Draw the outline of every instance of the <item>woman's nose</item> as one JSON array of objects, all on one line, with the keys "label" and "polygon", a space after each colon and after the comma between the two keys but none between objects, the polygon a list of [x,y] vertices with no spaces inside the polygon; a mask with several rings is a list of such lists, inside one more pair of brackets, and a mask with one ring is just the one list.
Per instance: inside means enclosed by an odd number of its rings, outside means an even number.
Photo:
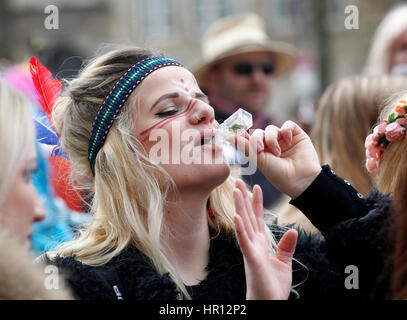
[{"label": "woman's nose", "polygon": [[39,222],[43,221],[46,217],[46,211],[39,197],[38,193],[36,193],[36,197],[34,205],[34,222]]},{"label": "woman's nose", "polygon": [[194,107],[191,113],[190,120],[191,123],[195,125],[198,124],[212,123],[217,120],[215,120],[215,113],[213,108],[208,104],[200,100],[196,100],[195,106]]}]

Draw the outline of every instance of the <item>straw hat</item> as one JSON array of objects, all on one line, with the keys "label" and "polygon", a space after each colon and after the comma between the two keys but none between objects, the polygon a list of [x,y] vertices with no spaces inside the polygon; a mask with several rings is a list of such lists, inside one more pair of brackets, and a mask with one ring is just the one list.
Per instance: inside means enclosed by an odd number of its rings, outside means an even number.
[{"label": "straw hat", "polygon": [[273,54],[275,63],[275,70],[273,76],[277,77],[285,74],[291,70],[294,64],[295,58],[295,48],[289,44],[270,40],[266,32],[266,27],[264,21],[254,13],[240,15],[230,16],[216,21],[206,32],[203,37],[201,45],[202,58],[200,62],[196,64],[191,69],[200,84],[204,81],[204,76],[210,69],[213,65],[223,59],[243,53],[254,52],[268,52]]}]

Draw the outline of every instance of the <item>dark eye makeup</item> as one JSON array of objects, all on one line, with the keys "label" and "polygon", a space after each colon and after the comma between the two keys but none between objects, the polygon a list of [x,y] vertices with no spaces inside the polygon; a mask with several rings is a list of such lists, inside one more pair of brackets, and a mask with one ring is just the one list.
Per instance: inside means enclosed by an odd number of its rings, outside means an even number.
[{"label": "dark eye makeup", "polygon": [[159,117],[166,117],[171,116],[177,113],[178,111],[179,110],[175,107],[172,107],[172,109],[156,113],[155,115]]}]

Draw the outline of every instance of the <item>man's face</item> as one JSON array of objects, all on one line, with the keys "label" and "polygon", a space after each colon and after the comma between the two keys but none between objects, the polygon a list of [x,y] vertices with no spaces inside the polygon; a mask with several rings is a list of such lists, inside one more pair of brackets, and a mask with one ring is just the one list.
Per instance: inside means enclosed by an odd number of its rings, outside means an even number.
[{"label": "man's face", "polygon": [[272,78],[274,67],[272,56],[268,53],[257,52],[259,53],[244,53],[229,58],[221,62],[215,71],[214,91],[215,95],[222,99],[227,101],[234,105],[245,109],[253,114],[263,111],[266,106],[271,88]]}]

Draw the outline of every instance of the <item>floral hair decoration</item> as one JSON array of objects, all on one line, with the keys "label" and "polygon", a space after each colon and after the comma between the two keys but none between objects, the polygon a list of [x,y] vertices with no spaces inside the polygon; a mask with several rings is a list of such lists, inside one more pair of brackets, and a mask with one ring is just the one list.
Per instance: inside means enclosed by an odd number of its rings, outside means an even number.
[{"label": "floral hair decoration", "polygon": [[366,165],[367,170],[372,173],[377,171],[380,165],[380,160],[384,150],[388,146],[390,142],[403,139],[406,131],[407,119],[406,117],[407,113],[407,102],[404,100],[400,100],[395,109],[395,112],[391,113],[388,118],[374,128],[373,133],[368,135],[365,141],[366,155],[367,158]]}]

